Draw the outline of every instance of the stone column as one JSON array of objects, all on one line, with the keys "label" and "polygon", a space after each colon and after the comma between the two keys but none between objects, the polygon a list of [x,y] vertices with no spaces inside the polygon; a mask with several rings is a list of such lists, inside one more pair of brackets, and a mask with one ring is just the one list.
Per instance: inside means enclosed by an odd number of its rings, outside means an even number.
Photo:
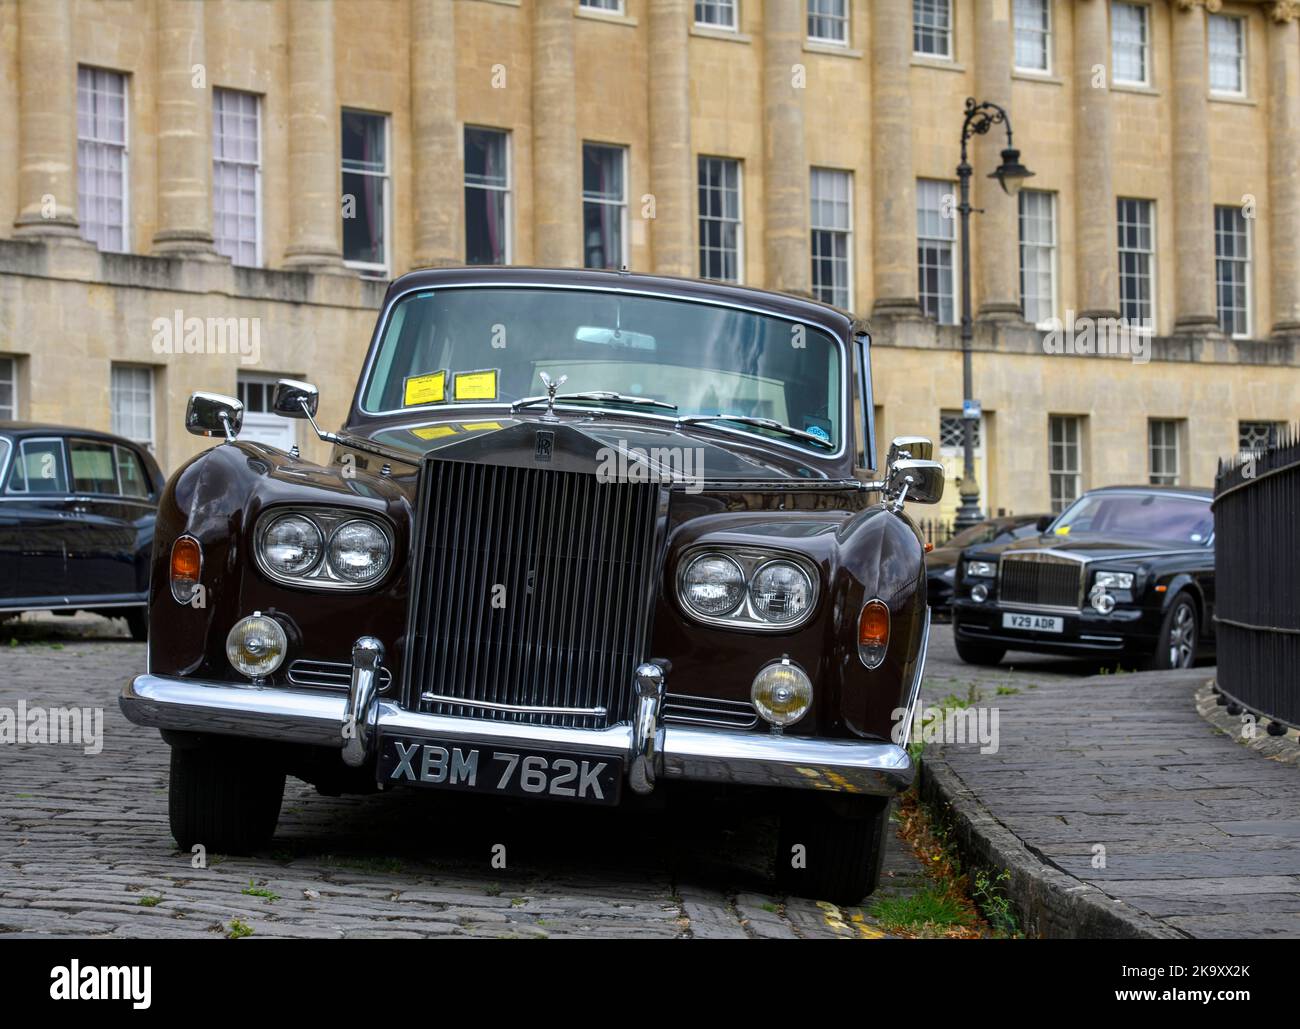
[{"label": "stone column", "polygon": [[1076,301],[1079,316],[1093,318],[1116,317],[1118,312],[1116,201],[1112,177],[1112,133],[1108,75],[1110,60],[1110,41],[1107,0],[1078,0],[1073,4],[1075,48],[1074,78],[1076,121],[1074,146],[1075,166]]},{"label": "stone column", "polygon": [[655,273],[690,276],[700,272],[694,241],[693,195],[696,177],[690,132],[689,29],[693,15],[691,0],[648,0],[650,189],[654,199],[654,218],[650,225]]},{"label": "stone column", "polygon": [[159,78],[157,105],[158,129],[157,154],[158,225],[153,242],[155,253],[212,253],[212,139],[211,86],[207,78],[204,32],[204,4],[169,0],[158,5],[157,57]]},{"label": "stone column", "polygon": [[[977,225],[978,253],[974,269],[978,300],[977,317],[984,319],[1016,319],[1022,316],[1019,280],[1019,228],[1017,199],[1005,193],[996,180],[986,176],[1001,164],[1001,150],[1007,145],[1004,126],[996,125],[986,134],[975,137],[973,149],[973,205],[983,211],[972,221]],[[1009,0],[977,0],[975,14],[975,62],[976,100],[994,102],[1008,111],[1014,128],[1015,120],[1011,108],[1012,34]]]},{"label": "stone column", "polygon": [[810,290],[809,191],[809,169],[805,149],[801,85],[795,86],[796,65],[803,63],[802,44],[807,31],[801,4],[780,0],[765,0],[763,9],[764,143],[763,173],[765,286],[772,289],[806,293]]},{"label": "stone column", "polygon": [[337,267],[341,262],[341,157],[339,145],[340,117],[335,88],[334,13],[332,0],[289,0],[289,98],[290,242],[285,255],[286,267]]},{"label": "stone column", "polygon": [[463,170],[462,133],[457,117],[456,80],[456,44],[453,0],[410,0],[410,37],[413,187],[414,191],[414,267],[462,264],[465,254],[463,218]]},{"label": "stone column", "polygon": [[76,69],[72,41],[72,0],[51,0],[45,3],[25,3],[18,5],[19,105],[19,213],[15,223],[16,234],[27,236],[76,236],[78,232],[76,166]]},{"label": "stone column", "polygon": [[1213,199],[1210,185],[1206,21],[1204,0],[1176,0],[1172,7],[1172,94],[1174,197],[1175,333],[1203,333],[1216,331]]},{"label": "stone column", "polygon": [[532,63],[534,262],[540,266],[573,267],[583,264],[582,246],[581,161],[577,131],[576,92],[574,73],[574,4],[569,0],[535,0]]},{"label": "stone column", "polygon": [[1273,3],[1270,9],[1272,24],[1268,27],[1269,193],[1271,252],[1272,334],[1277,337],[1300,335],[1300,176],[1300,56],[1300,4],[1293,0]]},{"label": "stone column", "polygon": [[915,177],[913,161],[910,68],[912,40],[911,4],[899,2],[874,2],[870,4],[871,27],[871,104],[873,220],[872,224],[874,312],[879,314],[919,316],[917,260]]}]

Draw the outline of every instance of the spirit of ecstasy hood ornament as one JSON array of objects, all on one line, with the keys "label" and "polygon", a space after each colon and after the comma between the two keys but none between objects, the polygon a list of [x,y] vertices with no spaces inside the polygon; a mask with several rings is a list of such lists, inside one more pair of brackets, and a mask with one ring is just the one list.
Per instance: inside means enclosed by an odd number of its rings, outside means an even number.
[{"label": "spirit of ecstasy hood ornament", "polygon": [[547,390],[547,406],[544,418],[548,420],[557,420],[554,410],[554,403],[558,389],[567,381],[567,375],[562,375],[554,381],[545,371],[539,371],[540,378]]}]

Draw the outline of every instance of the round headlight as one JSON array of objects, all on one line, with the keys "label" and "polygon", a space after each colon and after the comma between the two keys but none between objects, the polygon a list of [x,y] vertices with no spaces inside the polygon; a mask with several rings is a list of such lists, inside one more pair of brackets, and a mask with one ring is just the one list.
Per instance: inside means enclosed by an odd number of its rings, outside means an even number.
[{"label": "round headlight", "polygon": [[782,624],[797,621],[807,612],[812,603],[813,587],[811,579],[803,569],[792,562],[777,560],[763,565],[755,574],[749,586],[749,595],[754,609],[760,617],[767,621]]},{"label": "round headlight", "polygon": [[745,591],[745,576],[738,564],[730,558],[719,554],[704,554],[693,559],[682,574],[681,583],[681,598],[690,609],[699,614],[714,617],[728,615],[742,602]]},{"label": "round headlight", "polygon": [[284,630],[277,621],[258,612],[244,618],[234,625],[227,637],[226,648],[227,657],[233,667],[242,674],[253,679],[265,677],[274,672],[283,661],[287,646],[287,638]]},{"label": "round headlight", "polygon": [[371,522],[357,519],[343,523],[332,534],[328,548],[328,559],[332,570],[339,577],[354,583],[368,582],[381,576],[388,567],[391,555],[387,537],[379,527]]},{"label": "round headlight", "polygon": [[264,562],[271,571],[288,576],[300,576],[310,572],[317,564],[321,556],[323,543],[321,531],[314,522],[302,515],[292,514],[276,519],[266,530],[261,539],[261,555]]},{"label": "round headlight", "polygon": [[774,726],[785,727],[798,721],[807,713],[812,701],[812,684],[806,673],[786,658],[763,667],[754,679],[751,689],[751,700],[761,717]]}]

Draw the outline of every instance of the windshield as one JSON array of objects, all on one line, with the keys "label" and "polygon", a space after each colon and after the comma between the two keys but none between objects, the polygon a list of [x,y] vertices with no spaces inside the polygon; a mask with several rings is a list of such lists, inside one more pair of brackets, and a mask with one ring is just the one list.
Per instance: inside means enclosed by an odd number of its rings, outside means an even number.
[{"label": "windshield", "polygon": [[[461,404],[504,404],[546,393],[540,372],[555,380],[566,375],[558,395],[588,392],[616,393],[675,405],[676,411],[609,398],[599,401],[573,399],[570,404],[667,416],[722,415],[764,418],[814,435],[839,451],[842,438],[842,350],[834,338],[823,330],[777,317],[699,302],[586,290],[493,287],[422,290],[397,301],[390,312],[368,382],[363,389],[361,407],[366,414],[413,408],[432,411]],[[827,449],[773,429],[739,423],[717,424],[825,455]]]},{"label": "windshield", "polygon": [[1103,534],[1115,537],[1204,546],[1213,534],[1213,516],[1209,501],[1194,498],[1144,493],[1108,493],[1086,494],[1061,515],[1051,528],[1056,535],[1072,535],[1084,533]]}]

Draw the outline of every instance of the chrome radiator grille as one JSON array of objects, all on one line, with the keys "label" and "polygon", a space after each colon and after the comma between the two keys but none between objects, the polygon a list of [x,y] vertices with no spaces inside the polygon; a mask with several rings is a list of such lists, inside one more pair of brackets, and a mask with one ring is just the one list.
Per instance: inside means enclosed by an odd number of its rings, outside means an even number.
[{"label": "chrome radiator grille", "polygon": [[1060,607],[1077,608],[1081,606],[1081,587],[1084,565],[1079,562],[1034,554],[1021,556],[1004,555],[1000,565],[999,598],[1001,602]]},{"label": "chrome radiator grille", "polygon": [[[406,683],[408,705],[428,713],[597,729],[630,714],[634,667],[645,657],[654,591],[656,529],[660,487],[652,483],[601,483],[594,474],[430,460],[425,465],[420,488],[417,566],[411,594]],[[529,707],[606,708],[605,716],[495,710],[475,703]]]}]

